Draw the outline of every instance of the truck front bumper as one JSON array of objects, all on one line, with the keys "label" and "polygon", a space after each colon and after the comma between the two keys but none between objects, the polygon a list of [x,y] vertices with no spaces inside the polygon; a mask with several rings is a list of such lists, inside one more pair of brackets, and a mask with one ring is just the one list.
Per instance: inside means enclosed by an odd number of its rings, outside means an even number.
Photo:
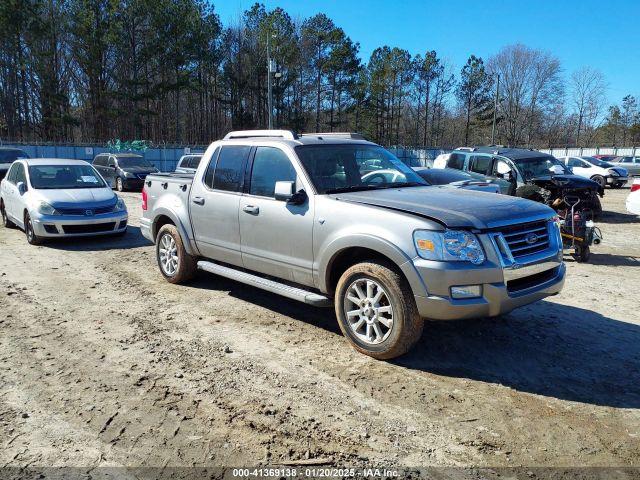
[{"label": "truck front bumper", "polygon": [[[407,275],[410,281],[420,315],[426,318],[444,320],[497,316],[560,292],[564,285],[566,268],[563,262],[562,242],[557,225],[548,223],[549,246],[546,250],[514,259],[501,233],[492,233],[480,236],[487,258],[482,266],[473,266],[466,262],[434,262],[417,257],[405,264],[403,269],[410,269],[418,275]],[[461,288],[468,289],[470,285],[475,296],[464,298],[454,298],[454,291]]]}]

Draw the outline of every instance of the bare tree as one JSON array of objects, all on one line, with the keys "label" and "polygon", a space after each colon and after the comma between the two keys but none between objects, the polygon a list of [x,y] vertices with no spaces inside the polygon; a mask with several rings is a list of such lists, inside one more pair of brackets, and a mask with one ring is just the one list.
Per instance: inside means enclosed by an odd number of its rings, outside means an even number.
[{"label": "bare tree", "polygon": [[559,98],[563,96],[564,91],[560,76],[561,71],[559,59],[548,53],[518,44],[505,47],[488,61],[488,70],[494,76],[500,75],[501,91],[499,108],[501,119],[501,133],[510,145],[529,144],[533,136],[539,128],[546,112],[557,104]]},{"label": "bare tree", "polygon": [[598,118],[601,114],[604,105],[606,88],[606,83],[604,77],[601,72],[590,67],[584,67],[574,72],[571,76],[571,100],[577,120],[576,137],[576,146],[580,146],[580,136],[583,131],[592,131]]}]

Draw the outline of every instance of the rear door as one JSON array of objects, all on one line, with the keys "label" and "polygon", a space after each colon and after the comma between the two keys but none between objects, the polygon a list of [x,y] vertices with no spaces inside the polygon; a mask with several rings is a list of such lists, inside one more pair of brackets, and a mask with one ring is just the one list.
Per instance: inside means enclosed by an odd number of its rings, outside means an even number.
[{"label": "rear door", "polygon": [[189,201],[192,227],[198,248],[202,255],[212,259],[232,264],[238,266],[242,266],[242,261],[240,247],[239,206],[244,182],[244,174],[251,147],[242,145],[226,145],[216,149],[212,155],[203,176],[198,178],[194,178]]},{"label": "rear door", "polygon": [[284,201],[275,199],[274,194],[275,183],[279,181],[296,182],[295,191],[302,189],[309,192],[302,179],[303,174],[296,169],[293,154],[274,146],[258,146],[254,151],[245,192],[240,201],[240,232],[243,264],[245,268],[301,284],[313,285],[313,246],[312,241],[313,219],[313,201],[309,197],[302,205],[292,205]]}]

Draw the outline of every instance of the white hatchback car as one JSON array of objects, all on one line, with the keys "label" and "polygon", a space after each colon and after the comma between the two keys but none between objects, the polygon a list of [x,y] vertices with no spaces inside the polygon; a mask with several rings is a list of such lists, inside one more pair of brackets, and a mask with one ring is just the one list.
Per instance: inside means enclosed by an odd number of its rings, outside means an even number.
[{"label": "white hatchback car", "polygon": [[640,216],[640,179],[636,178],[633,183],[629,194],[626,201],[626,207],[629,212]]},{"label": "white hatchback car", "polygon": [[0,184],[0,210],[3,226],[10,227],[16,225],[25,231],[28,243],[39,244],[44,238],[111,234],[125,234],[127,227],[128,214],[124,201],[116,196],[110,187],[93,167],[85,161],[77,160],[47,159],[20,159],[13,162],[6,176]]},{"label": "white hatchback car", "polygon": [[574,174],[593,180],[600,184],[603,188],[608,185],[614,188],[620,188],[628,182],[628,172],[623,168],[615,166],[609,163],[596,158],[587,156],[579,157],[568,156],[560,158],[561,161],[571,168]]}]

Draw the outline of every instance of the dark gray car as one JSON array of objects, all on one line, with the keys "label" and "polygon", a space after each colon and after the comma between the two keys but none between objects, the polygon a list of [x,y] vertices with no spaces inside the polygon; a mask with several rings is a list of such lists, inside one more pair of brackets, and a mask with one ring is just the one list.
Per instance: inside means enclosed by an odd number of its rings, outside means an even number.
[{"label": "dark gray car", "polygon": [[127,190],[141,190],[147,175],[151,173],[156,173],[160,171],[141,155],[129,153],[104,153],[96,156],[93,161],[92,164],[110,186],[121,192]]}]

